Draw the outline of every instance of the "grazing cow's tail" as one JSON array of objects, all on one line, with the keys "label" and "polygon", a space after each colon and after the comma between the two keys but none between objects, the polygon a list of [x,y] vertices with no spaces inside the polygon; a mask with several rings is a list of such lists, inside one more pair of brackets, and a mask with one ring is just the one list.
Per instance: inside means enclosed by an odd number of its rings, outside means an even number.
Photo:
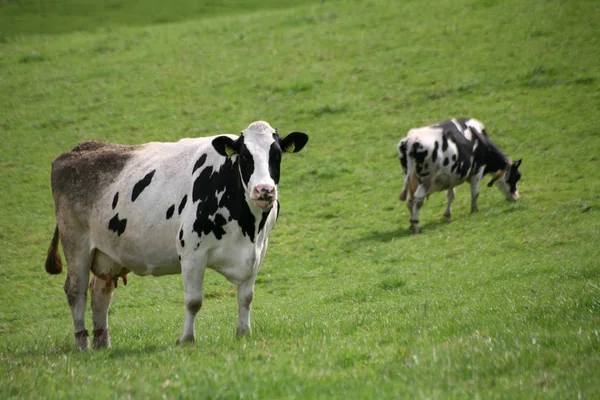
[{"label": "grazing cow's tail", "polygon": [[45,264],[46,271],[50,274],[60,274],[62,271],[62,262],[61,257],[58,250],[59,237],[59,233],[58,226],[56,226],[53,238],[49,247],[47,256]]}]

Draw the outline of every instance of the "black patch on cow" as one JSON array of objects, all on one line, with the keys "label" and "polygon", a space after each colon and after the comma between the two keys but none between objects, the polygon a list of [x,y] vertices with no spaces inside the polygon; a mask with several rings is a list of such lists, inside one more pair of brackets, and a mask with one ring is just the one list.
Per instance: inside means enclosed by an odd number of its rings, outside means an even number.
[{"label": "black patch on cow", "polygon": [[280,211],[280,204],[279,200],[276,200],[277,206],[277,211],[276,220],[278,219]]},{"label": "black patch on cow", "polygon": [[405,141],[403,139],[400,143],[399,148],[399,155],[401,166],[405,174],[406,174],[407,170],[407,157],[406,153],[407,149],[407,145]]},{"label": "black patch on cow", "polygon": [[447,150],[448,146],[448,140],[446,136],[444,135],[442,135],[442,152],[445,152]]},{"label": "black patch on cow", "polygon": [[444,166],[448,166],[449,164],[449,159],[446,157],[445,156],[443,163]]},{"label": "black patch on cow", "polygon": [[167,220],[171,218],[172,217],[174,213],[175,206],[173,203],[168,209],[166,213],[166,218]]},{"label": "black patch on cow", "polygon": [[280,166],[281,162],[282,150],[279,143],[279,139],[278,135],[274,134],[275,141],[271,145],[269,151],[269,172],[271,177],[277,186],[279,182],[280,176]]},{"label": "black patch on cow", "polygon": [[183,231],[183,227],[182,227],[179,232],[179,238],[180,244],[182,248],[185,246],[185,241],[183,240],[183,236],[184,232]]},{"label": "black patch on cow", "polygon": [[263,211],[259,225],[258,232],[260,233],[263,229],[264,227],[271,210],[267,211]]},{"label": "black patch on cow", "polygon": [[428,152],[425,148],[421,151],[419,151],[423,146],[418,142],[413,143],[413,144],[409,154],[418,164],[422,164],[427,156]]},{"label": "black patch on cow", "polygon": [[[236,221],[240,227],[244,236],[248,236],[254,243],[255,227],[255,216],[250,212],[240,180],[240,169],[244,177],[244,170],[254,169],[254,165],[247,165],[252,156],[244,145],[238,156],[228,157],[217,171],[211,166],[205,166],[193,183],[192,200],[193,204],[197,203],[196,216],[193,226],[193,231],[197,233],[199,237],[213,233],[218,240],[226,234],[225,227],[228,222],[222,214],[217,211],[222,208],[226,208],[229,212],[229,221]],[[219,202],[216,194],[224,192]],[[246,161],[242,161],[243,152],[247,153]]]},{"label": "black patch on cow", "polygon": [[223,215],[219,213],[218,212],[215,216],[214,221],[214,227],[213,232],[219,241],[226,232],[223,227],[227,224],[227,221]]},{"label": "black patch on cow", "polygon": [[182,256],[178,255],[178,260],[181,261],[181,257]]},{"label": "black patch on cow", "polygon": [[108,228],[108,229],[113,231],[117,233],[119,237],[124,231],[125,231],[127,222],[127,219],[119,219],[118,214],[118,213],[109,221]]},{"label": "black patch on cow", "polygon": [[178,213],[180,216],[182,212],[185,207],[187,200],[187,195],[184,195],[184,196],[181,201],[178,208]]},{"label": "black patch on cow", "polygon": [[456,161],[457,157],[454,153],[451,158],[452,158],[452,161]]},{"label": "black patch on cow", "polygon": [[149,173],[142,179],[135,184],[132,191],[132,195],[131,199],[133,203],[137,198],[138,198],[141,193],[151,182],[154,174],[155,174],[156,170],[154,170]]},{"label": "black patch on cow", "polygon": [[245,185],[247,186],[251,176],[254,171],[254,160],[252,155],[248,149],[243,142],[243,136],[238,140],[242,140],[241,144],[240,149],[238,160],[239,167],[242,175],[242,179]]},{"label": "black patch on cow", "polygon": [[120,193],[116,192],[113,199],[112,206],[113,211],[116,207],[118,203],[118,200],[119,194]]},{"label": "black patch on cow", "polygon": [[205,153],[198,159],[193,168],[192,174],[198,169],[203,166],[207,158],[207,154]]},{"label": "black patch on cow", "polygon": [[433,151],[431,156],[432,162],[433,160],[434,164],[438,156],[439,141],[435,141],[435,143]]},{"label": "black patch on cow", "polygon": [[467,132],[465,131],[469,129],[469,128],[466,123],[469,119],[464,118],[460,118],[456,119],[456,123],[457,121],[460,127],[463,132]]}]

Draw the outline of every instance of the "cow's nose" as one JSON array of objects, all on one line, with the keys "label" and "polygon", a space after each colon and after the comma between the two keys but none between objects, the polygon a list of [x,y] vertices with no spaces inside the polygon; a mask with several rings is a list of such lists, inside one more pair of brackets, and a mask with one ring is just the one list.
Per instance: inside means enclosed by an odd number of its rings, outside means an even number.
[{"label": "cow's nose", "polygon": [[258,199],[272,200],[275,195],[275,187],[270,185],[257,185],[254,189],[254,197]]}]

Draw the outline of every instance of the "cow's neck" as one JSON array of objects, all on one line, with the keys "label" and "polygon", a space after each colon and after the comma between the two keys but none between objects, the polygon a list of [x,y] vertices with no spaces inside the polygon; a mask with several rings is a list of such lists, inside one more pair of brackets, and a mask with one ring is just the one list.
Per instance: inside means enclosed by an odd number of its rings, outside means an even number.
[{"label": "cow's neck", "polygon": [[485,174],[490,173],[494,173],[500,170],[504,170],[508,165],[510,161],[488,137],[488,143],[486,143],[487,155],[486,153],[485,161],[486,163]]}]

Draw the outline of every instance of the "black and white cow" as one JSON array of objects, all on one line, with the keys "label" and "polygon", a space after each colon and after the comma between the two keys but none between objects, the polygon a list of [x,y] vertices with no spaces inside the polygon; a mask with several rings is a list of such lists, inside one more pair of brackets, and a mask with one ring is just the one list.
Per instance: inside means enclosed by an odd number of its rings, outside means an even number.
[{"label": "black and white cow", "polygon": [[60,237],[69,270],[64,287],[73,316],[76,343],[82,350],[89,347],[88,333],[84,323],[88,283],[91,293],[94,334],[93,347],[111,347],[108,328],[108,311],[119,276],[126,283],[126,274],[151,275],[182,274],[187,313],[179,343],[195,341],[194,320],[203,303],[203,278],[207,267],[216,270],[237,286],[238,311],[237,336],[251,335],[250,311],[256,277],[267,249],[268,237],[277,219],[279,208],[277,185],[279,181],[282,152],[299,152],[308,141],[308,135],[295,131],[282,139],[267,122],[258,121],[253,123],[238,136],[228,135],[180,140],[175,143],[151,143],[135,146],[129,146],[91,141],[83,143],[53,160],[51,177],[57,223],[46,261],[46,270],[53,275],[62,272],[62,262],[57,248]]},{"label": "black and white cow", "polygon": [[488,184],[489,188],[495,183],[508,201],[515,201],[519,198],[517,183],[521,176],[519,169],[522,160],[514,162],[506,157],[488,136],[482,123],[475,119],[453,119],[430,126],[408,130],[408,135],[398,143],[398,152],[405,179],[399,198],[402,202],[408,198],[407,206],[411,214],[411,230],[413,234],[421,232],[418,226],[419,211],[426,197],[437,191],[447,190],[447,206],[444,216],[451,217],[451,204],[455,197],[454,187],[466,181],[471,184],[471,212],[476,212],[480,182],[485,174],[495,174]]}]

